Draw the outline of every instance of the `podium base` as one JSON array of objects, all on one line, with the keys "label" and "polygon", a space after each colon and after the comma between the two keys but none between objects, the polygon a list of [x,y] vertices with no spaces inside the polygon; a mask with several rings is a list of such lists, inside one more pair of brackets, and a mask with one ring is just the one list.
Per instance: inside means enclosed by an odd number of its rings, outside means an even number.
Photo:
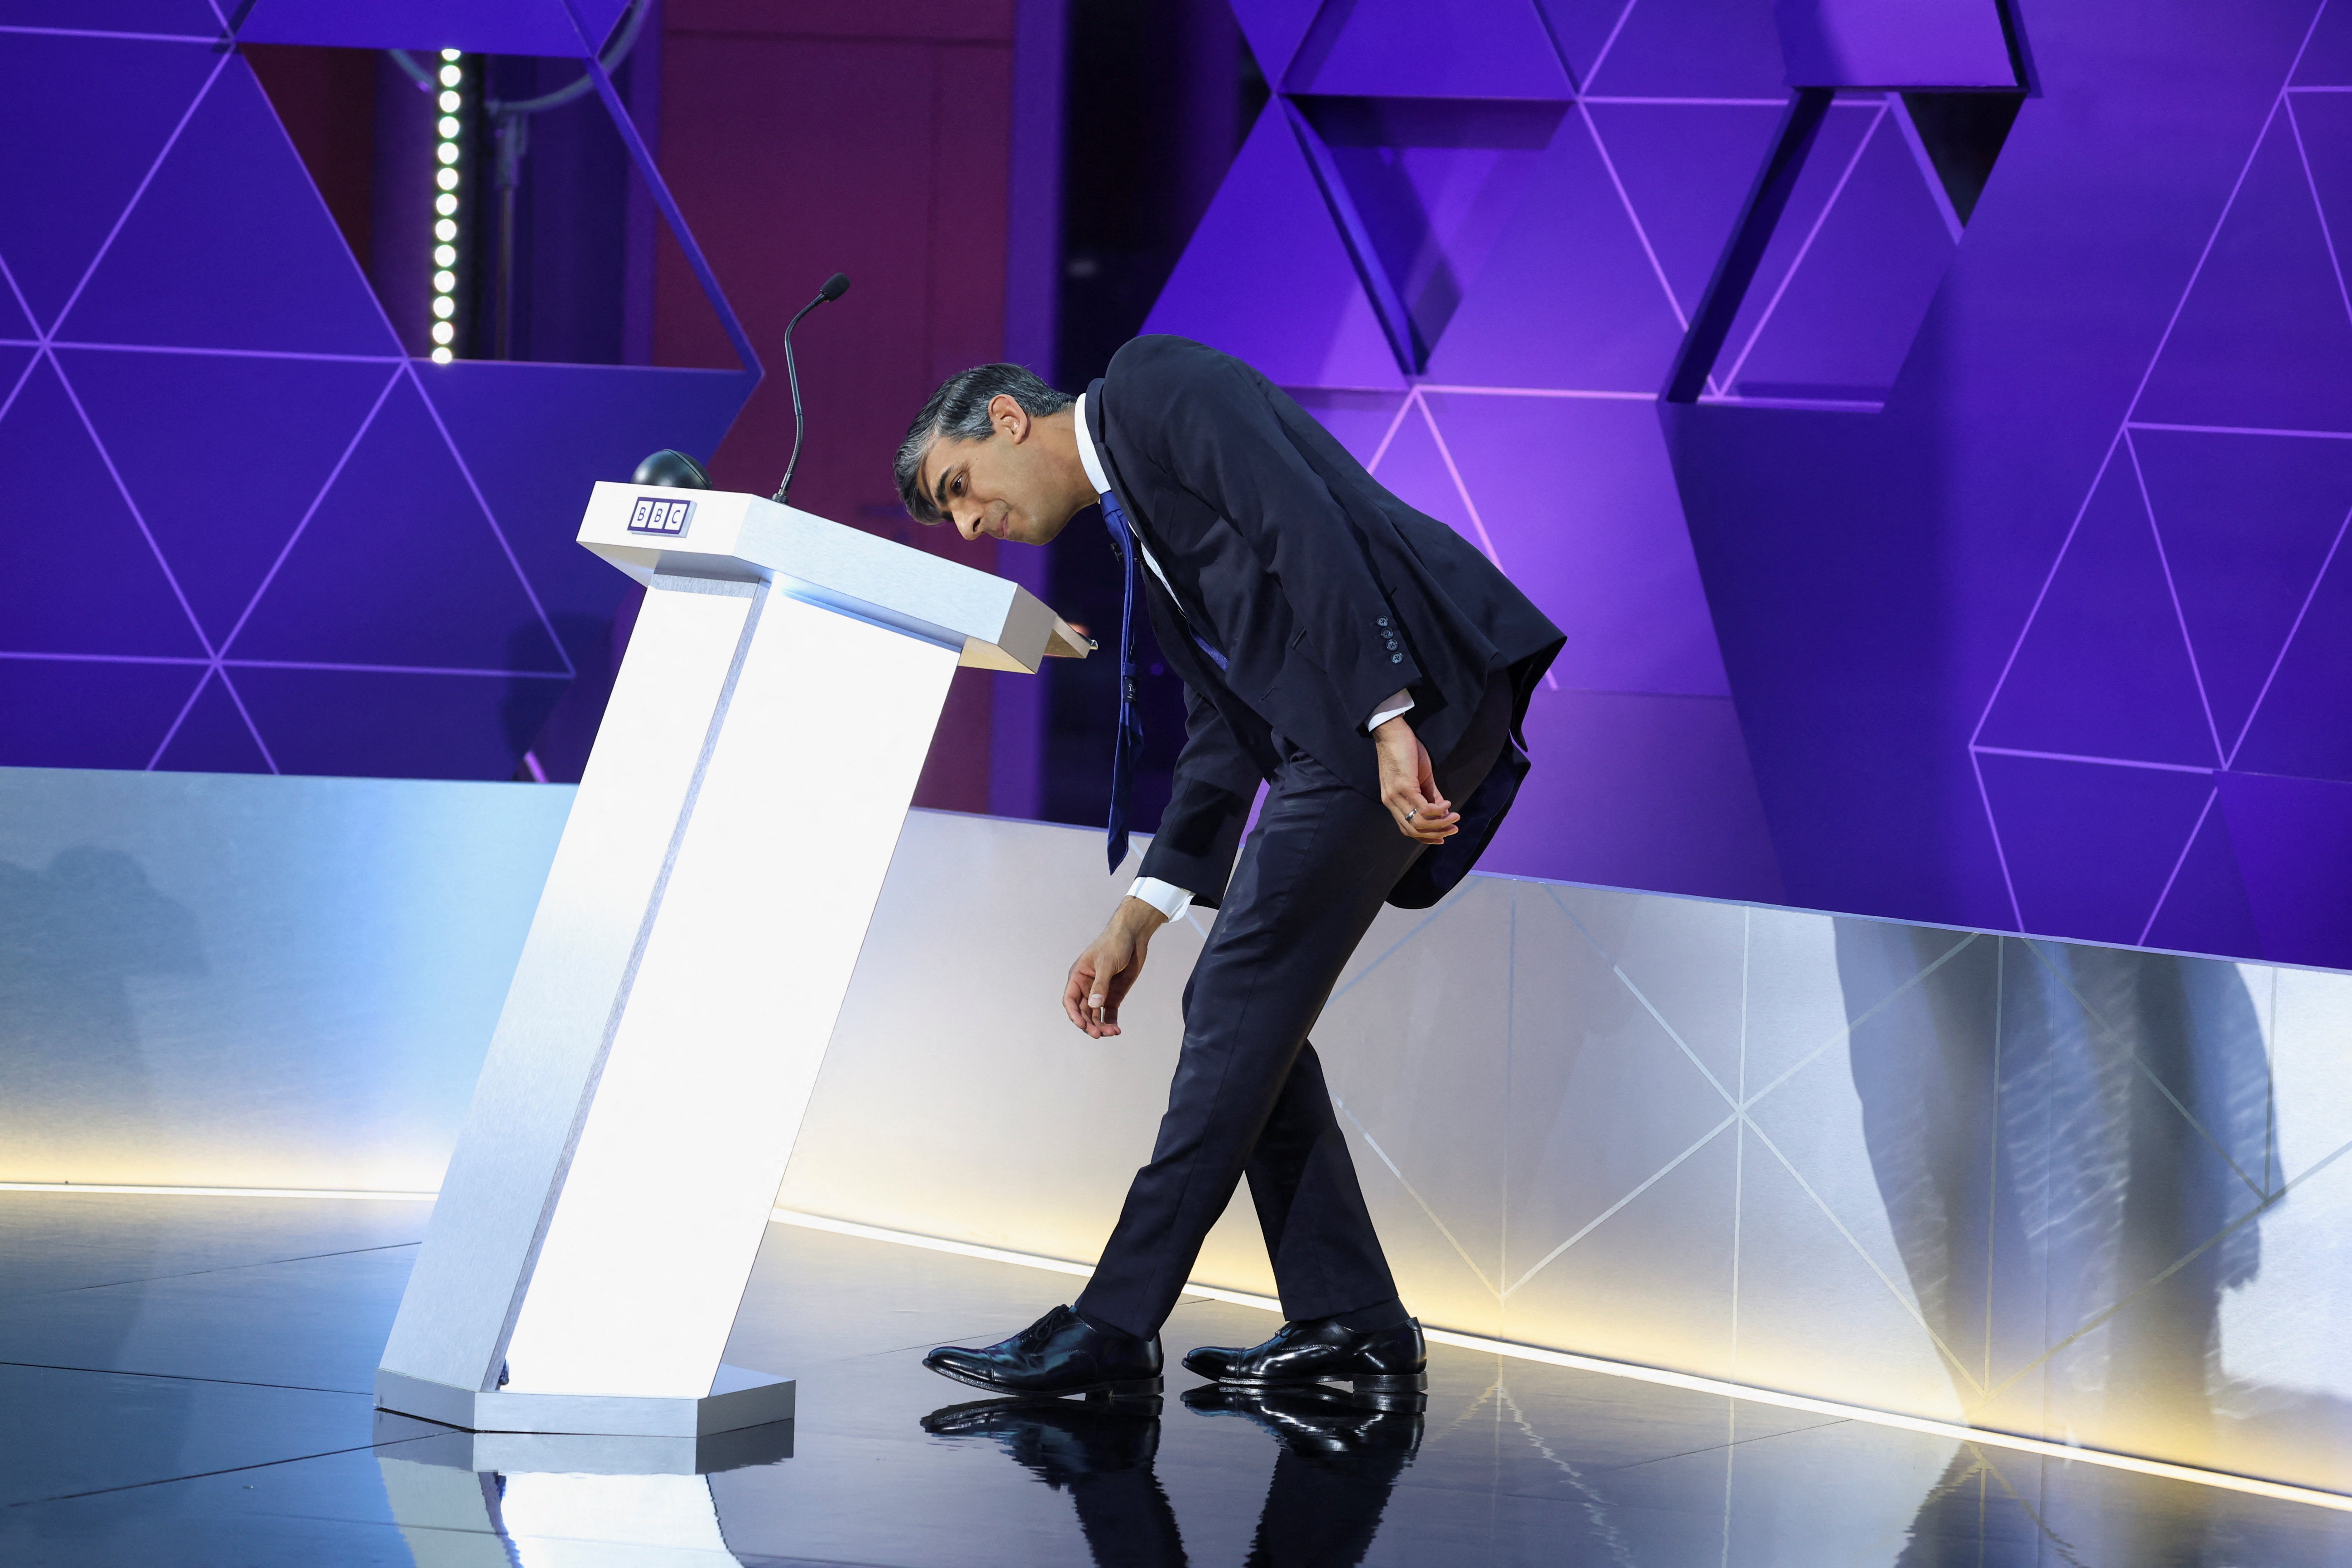
[{"label": "podium base", "polygon": [[691,1439],[790,1419],[795,1413],[796,1381],[722,1363],[709,1394],[698,1398],[473,1391],[379,1368],[374,1384],[377,1407],[470,1432],[563,1434]]},{"label": "podium base", "polygon": [[374,1414],[374,1442],[380,1446],[397,1445],[396,1457],[422,1464],[469,1472],[649,1476],[656,1475],[705,1475],[770,1463],[793,1457],[794,1424],[788,1420],[698,1437],[666,1437],[460,1430],[380,1408]]}]

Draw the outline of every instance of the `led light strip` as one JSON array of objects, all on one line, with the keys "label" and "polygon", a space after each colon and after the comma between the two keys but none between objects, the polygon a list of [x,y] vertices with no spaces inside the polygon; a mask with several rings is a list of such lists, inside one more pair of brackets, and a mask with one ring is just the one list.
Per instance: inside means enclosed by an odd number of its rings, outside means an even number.
[{"label": "led light strip", "polygon": [[[1842,1403],[1438,1329],[1423,1330],[1429,1341],[1495,1355],[1869,1424],[1964,1444],[2016,1452],[2352,1513],[2352,1496],[1855,1406]],[[1093,1275],[1093,1266],[775,1208],[772,1219],[794,1226],[1084,1278]],[[127,1194],[147,1195],[430,1201],[436,1194],[409,1192],[0,1182],[0,1192]],[[1279,1313],[1279,1302],[1267,1297],[1187,1281],[1185,1294]]]},{"label": "led light strip", "polygon": [[460,173],[464,72],[462,52],[454,48],[441,50],[436,149],[436,184],[432,312],[432,361],[445,365],[453,360],[457,329],[457,249]]}]

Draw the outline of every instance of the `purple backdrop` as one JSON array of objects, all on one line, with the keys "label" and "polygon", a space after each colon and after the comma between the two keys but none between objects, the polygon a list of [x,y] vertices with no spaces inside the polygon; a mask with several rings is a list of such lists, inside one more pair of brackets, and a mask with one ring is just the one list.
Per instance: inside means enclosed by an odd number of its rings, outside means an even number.
[{"label": "purple backdrop", "polygon": [[[750,372],[467,362],[444,367],[409,359],[243,58],[219,49],[224,17],[207,0],[8,0],[0,13],[0,461],[14,477],[12,514],[45,540],[0,586],[0,763],[507,778],[577,668],[598,666],[626,581],[572,543],[587,488],[662,445],[713,450],[751,386]],[[251,24],[275,41],[557,48],[571,24],[562,2],[363,7],[384,36],[343,37],[352,8],[261,0]],[[589,26],[609,27],[619,4],[584,5]]]},{"label": "purple backdrop", "polygon": [[[2342,966],[2352,952],[2352,560],[2340,548],[2352,500],[2352,305],[2341,260],[2352,213],[2352,5],[2284,0],[2232,7],[2092,0],[1949,0],[1906,9],[1903,30],[1853,0],[1235,0],[1275,97],[1150,321],[1242,353],[1300,393],[1393,489],[1486,548],[1569,630],[1570,643],[1528,722],[1538,766],[1490,862],[1501,870]],[[1937,173],[1933,103],[1886,89],[2029,89],[1978,205]],[[1725,268],[1795,85],[1838,89],[1801,160],[1745,288]],[[1695,321],[1712,306],[1730,323],[1695,403],[1658,396]]]}]

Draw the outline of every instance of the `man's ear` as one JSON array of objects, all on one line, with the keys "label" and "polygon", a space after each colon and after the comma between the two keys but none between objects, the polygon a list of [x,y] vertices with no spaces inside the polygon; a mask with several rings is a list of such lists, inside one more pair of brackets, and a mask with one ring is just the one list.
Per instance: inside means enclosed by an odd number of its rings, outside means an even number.
[{"label": "man's ear", "polygon": [[1000,393],[992,399],[990,405],[992,425],[1013,443],[1017,445],[1025,439],[1032,423],[1027,412],[1012,395]]}]

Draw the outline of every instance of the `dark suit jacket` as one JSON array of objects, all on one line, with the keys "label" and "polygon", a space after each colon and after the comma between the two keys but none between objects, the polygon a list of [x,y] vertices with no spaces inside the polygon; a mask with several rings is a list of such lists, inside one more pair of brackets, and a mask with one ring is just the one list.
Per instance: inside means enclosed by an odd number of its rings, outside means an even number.
[{"label": "dark suit jacket", "polygon": [[[1380,798],[1377,751],[1364,726],[1383,699],[1403,687],[1415,701],[1409,721],[1433,758],[1444,759],[1464,733],[1493,674],[1507,671],[1514,686],[1513,744],[1463,810],[1463,831],[1418,863],[1390,900],[1422,908],[1459,880],[1491,836],[1526,770],[1518,730],[1532,688],[1565,638],[1475,546],[1391,494],[1287,395],[1242,362],[1185,338],[1149,335],[1124,345],[1086,399],[1089,431],[1125,511],[1182,602],[1181,610],[1150,570],[1141,574],[1162,656],[1188,686],[1189,724],[1169,804],[1141,872],[1187,889],[1205,906],[1221,901],[1257,782],[1276,773],[1286,739],[1371,799]],[[1186,619],[1229,661],[1223,671],[1194,645]]]}]

